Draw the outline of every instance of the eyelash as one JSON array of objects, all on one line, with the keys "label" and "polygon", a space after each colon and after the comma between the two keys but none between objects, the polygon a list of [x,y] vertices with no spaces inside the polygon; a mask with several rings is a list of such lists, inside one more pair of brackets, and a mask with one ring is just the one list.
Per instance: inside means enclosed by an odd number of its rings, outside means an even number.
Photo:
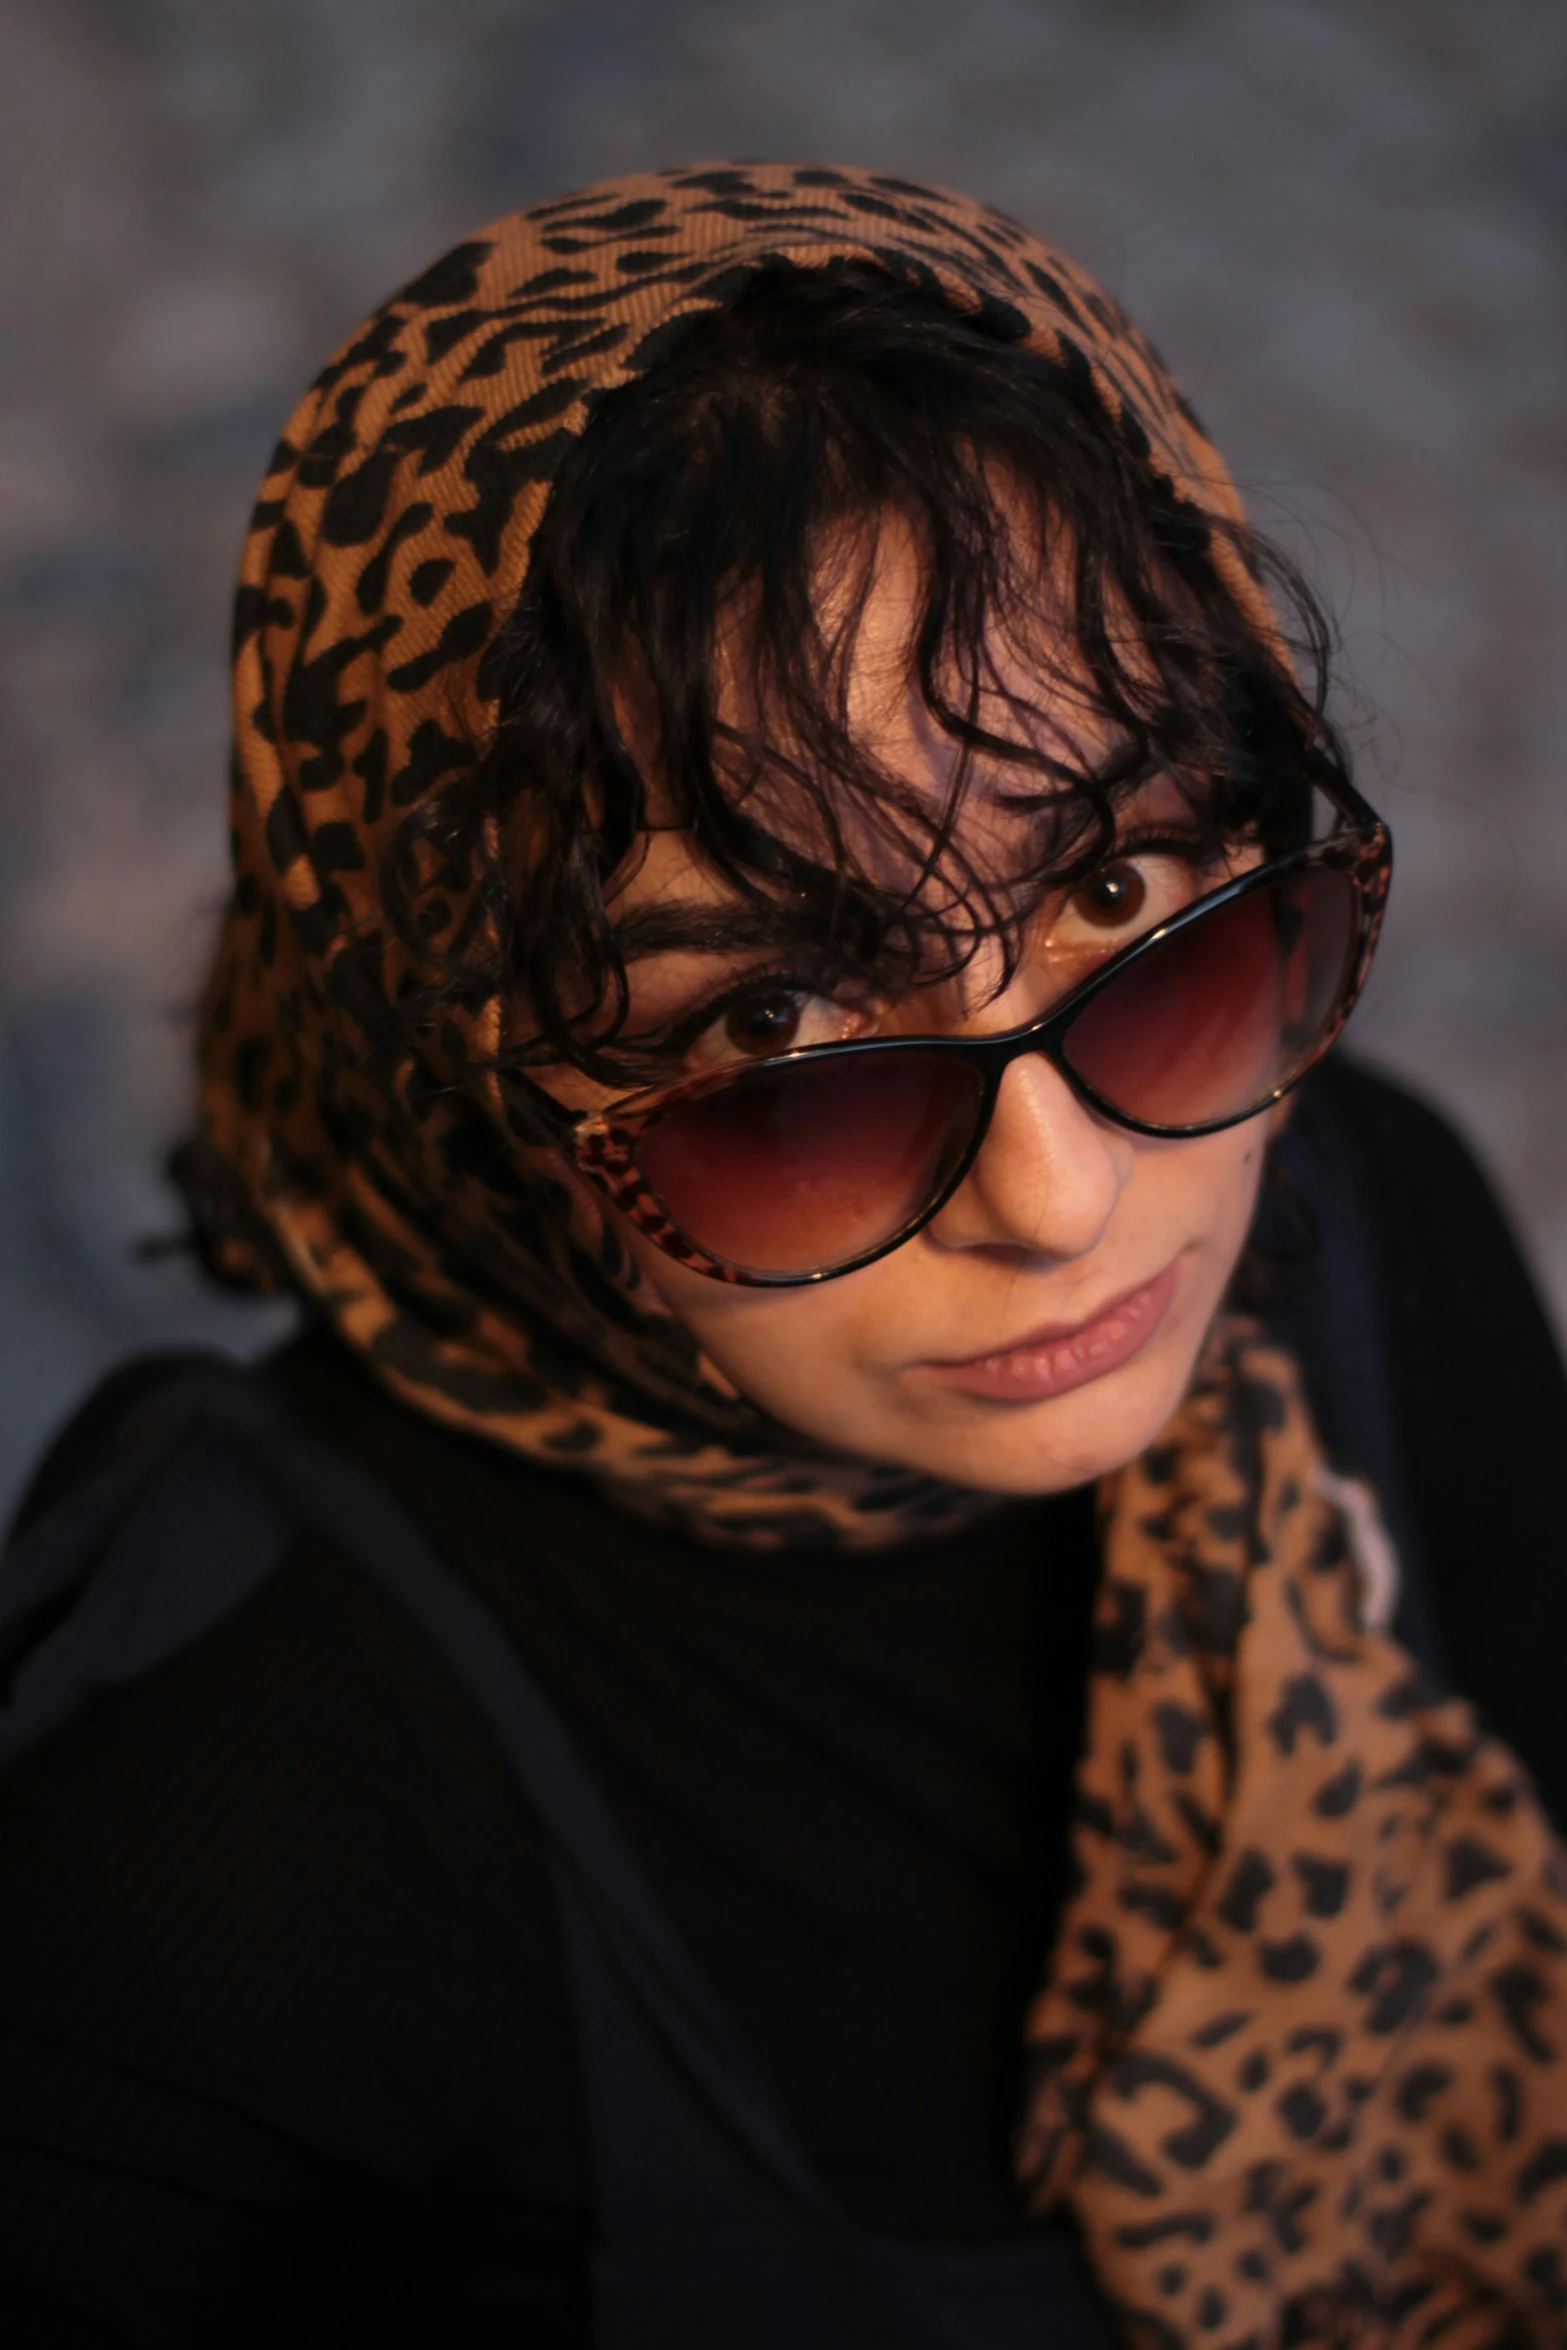
[{"label": "eyelash", "polygon": [[[833,987],[842,980],[823,968],[812,972],[797,968],[769,967],[752,970],[693,1007],[648,1050],[649,1061],[666,1066],[683,1058],[702,1035],[737,1004],[753,996],[769,993],[831,996]],[[1118,841],[1104,865],[1152,853],[1170,854],[1197,870],[1210,861],[1210,840],[1194,832],[1179,833],[1151,828]]]}]

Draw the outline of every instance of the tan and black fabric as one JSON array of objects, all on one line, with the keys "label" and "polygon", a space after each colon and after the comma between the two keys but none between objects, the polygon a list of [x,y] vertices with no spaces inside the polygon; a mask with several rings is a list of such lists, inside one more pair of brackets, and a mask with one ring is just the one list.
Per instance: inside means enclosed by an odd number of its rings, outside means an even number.
[{"label": "tan and black fabric", "polygon": [[[238,876],[205,1009],[205,1132],[304,1291],[395,1393],[443,1422],[596,1477],[627,1505],[735,1547],[818,1540],[859,1548],[972,1517],[981,1542],[986,1499],[860,1462],[812,1455],[740,1398],[648,1291],[595,1202],[513,1133],[482,1064],[501,1031],[499,1004],[410,1042],[392,1014],[416,970],[381,918],[384,863],[405,811],[480,755],[489,722],[477,664],[517,593],[554,472],[598,393],[644,370],[683,318],[720,305],[760,266],[861,257],[928,284],[967,312],[1005,305],[1039,348],[1087,364],[1119,429],[1201,509],[1239,522],[1225,473],[1148,346],[1085,276],[1010,221],[964,199],[855,171],[722,165],[620,181],[495,224],[385,304],[329,365],[290,422],[255,514],[239,597],[234,818]],[[1466,2350],[1567,2340],[1567,1899],[1560,1858],[1520,1771],[1459,1706],[1422,1696],[1398,1647],[1362,1624],[1357,1575],[1288,1361],[1227,1322],[1167,1437],[1104,1492],[1106,1574],[1077,1832],[1082,1875],[1028,2033],[1034,2082],[1020,2163],[1038,2207],[1068,2202],[1134,2343]],[[1269,628],[1243,563],[1228,555],[1236,596]],[[430,937],[461,917],[431,886]]]},{"label": "tan and black fabric", "polygon": [[1034,2079],[1020,2161],[1040,2207],[1069,2202],[1136,2344],[1309,2344],[1312,2350],[1476,2350],[1567,2341],[1567,1865],[1521,1768],[1460,1700],[1433,1698],[1395,1640],[1366,1626],[1364,1572],[1322,1479],[1322,1459],[1289,1359],[1238,1318],[1221,1329],[1193,1393],[1157,1445],[1106,1487],[1097,1651],[1074,1839],[1081,1878],[1027,2032]]}]

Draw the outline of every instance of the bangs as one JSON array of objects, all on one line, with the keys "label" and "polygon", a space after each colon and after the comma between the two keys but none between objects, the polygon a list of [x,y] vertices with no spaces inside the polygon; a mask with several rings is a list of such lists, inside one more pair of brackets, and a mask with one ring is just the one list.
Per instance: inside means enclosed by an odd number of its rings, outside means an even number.
[{"label": "bangs", "polygon": [[[504,999],[513,1060],[565,1059],[604,1083],[636,1083],[641,1070],[623,1040],[628,991],[606,901],[651,829],[677,827],[768,937],[796,939],[887,994],[953,976],[994,945],[1004,987],[1040,897],[1080,879],[1110,852],[1125,801],[1155,778],[1170,778],[1213,848],[1253,839],[1273,853],[1300,838],[1315,784],[1344,775],[1343,751],[1325,717],[1327,629],[1301,579],[1247,534],[1201,513],[1154,468],[1141,433],[1111,419],[1086,364],[1051,360],[1019,343],[1015,322],[961,317],[928,292],[856,264],[759,272],[730,309],[692,321],[650,373],[602,398],[554,484],[520,603],[488,652],[480,681],[498,716],[484,759],[409,816],[388,892],[394,919],[432,955],[418,902],[435,868],[475,909],[413,1017],[428,1017],[444,993]],[[913,776],[865,716],[866,675],[920,714],[930,758]],[[896,640],[867,642],[875,589],[902,552]],[[1263,620],[1265,580],[1281,624]]]}]

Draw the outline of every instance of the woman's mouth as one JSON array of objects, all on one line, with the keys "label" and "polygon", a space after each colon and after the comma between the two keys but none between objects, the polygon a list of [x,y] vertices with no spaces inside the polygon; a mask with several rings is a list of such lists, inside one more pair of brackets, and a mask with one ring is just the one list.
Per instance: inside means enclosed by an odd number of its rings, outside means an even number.
[{"label": "woman's mouth", "polygon": [[987,1399],[1030,1403],[1063,1394],[1104,1376],[1131,1360],[1151,1337],[1167,1311],[1176,1287],[1177,1269],[1174,1261],[1150,1281],[1106,1305],[1085,1323],[1069,1328],[1053,1327],[1030,1333],[1006,1349],[956,1362],[933,1362],[923,1366],[944,1388]]}]

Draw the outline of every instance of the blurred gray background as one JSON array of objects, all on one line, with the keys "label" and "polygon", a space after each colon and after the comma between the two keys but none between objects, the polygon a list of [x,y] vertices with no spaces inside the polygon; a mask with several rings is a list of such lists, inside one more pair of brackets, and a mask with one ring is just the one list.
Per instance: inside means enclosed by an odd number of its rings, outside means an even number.
[{"label": "blurred gray background", "polygon": [[1347,716],[1367,788],[1396,824],[1401,863],[1387,945],[1357,1041],[1457,1113],[1498,1179],[1567,1321],[1567,421],[1567,7],[1554,0],[532,0],[0,0],[0,1493],[97,1373],[134,1348],[204,1339],[251,1349],[279,1329],[279,1311],[206,1297],[185,1262],[135,1253],[176,1221],[158,1162],[186,1114],[189,1006],[224,878],[225,632],[229,581],[253,481],[286,408],[335,340],[392,286],[487,216],[613,171],[728,154],[845,160],[954,183],[1006,208],[1080,256],[1121,296],[1176,365],[1266,525],[1304,561],[1342,628]]}]

